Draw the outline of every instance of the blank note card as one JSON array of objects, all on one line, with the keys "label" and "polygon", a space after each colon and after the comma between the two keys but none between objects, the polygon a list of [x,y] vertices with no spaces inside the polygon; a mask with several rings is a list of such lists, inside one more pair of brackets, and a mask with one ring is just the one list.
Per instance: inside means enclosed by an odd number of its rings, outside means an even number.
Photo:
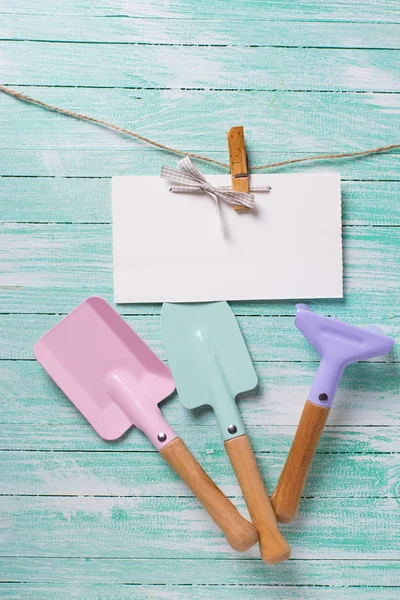
[{"label": "blank note card", "polygon": [[[211,197],[203,192],[175,193],[169,191],[170,184],[156,176],[125,176],[112,178],[114,277],[116,303],[183,302],[230,300],[334,298],[343,297],[342,280],[341,201],[339,173],[316,173],[318,174],[255,175],[251,177],[251,184],[259,186],[271,186],[271,193],[256,193],[256,210],[246,213],[236,213],[231,206],[220,203],[224,229],[222,234],[217,209]],[[215,186],[231,185],[230,175],[213,175],[206,179]]]}]

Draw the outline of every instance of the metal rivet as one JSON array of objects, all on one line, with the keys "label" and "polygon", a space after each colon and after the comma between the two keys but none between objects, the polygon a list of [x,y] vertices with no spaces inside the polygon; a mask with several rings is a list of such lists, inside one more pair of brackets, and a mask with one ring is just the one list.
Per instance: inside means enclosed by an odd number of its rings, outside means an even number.
[{"label": "metal rivet", "polygon": [[319,400],[322,402],[326,402],[328,399],[328,395],[325,393],[323,393],[319,395]]},{"label": "metal rivet", "polygon": [[167,436],[164,432],[160,432],[159,434],[158,432],[157,439],[161,442],[165,442],[167,438]]},{"label": "metal rivet", "polygon": [[228,426],[228,432],[231,434],[233,434],[237,432],[237,427],[233,424],[232,424]]}]

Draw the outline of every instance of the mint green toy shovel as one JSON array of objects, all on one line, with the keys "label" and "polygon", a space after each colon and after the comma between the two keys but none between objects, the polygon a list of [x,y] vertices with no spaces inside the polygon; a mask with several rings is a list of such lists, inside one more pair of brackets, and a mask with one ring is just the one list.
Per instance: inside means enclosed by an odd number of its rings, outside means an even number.
[{"label": "mint green toy shovel", "polygon": [[164,304],[161,316],[162,337],[167,357],[181,402],[187,408],[192,409],[209,404],[213,409],[224,440],[225,447],[237,477],[253,522],[259,534],[261,555],[264,561],[270,564],[278,563],[288,558],[290,554],[290,548],[278,529],[276,519],[266,491],[247,435],[235,399],[237,394],[253,389],[257,384],[257,377],[246,346],[234,315],[226,302],[194,304]]}]

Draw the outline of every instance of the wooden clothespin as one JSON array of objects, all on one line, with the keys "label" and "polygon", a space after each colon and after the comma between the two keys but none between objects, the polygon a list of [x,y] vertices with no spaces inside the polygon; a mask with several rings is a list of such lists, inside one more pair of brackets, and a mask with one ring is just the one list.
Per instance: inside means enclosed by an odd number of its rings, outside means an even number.
[{"label": "wooden clothespin", "polygon": [[[243,126],[237,126],[231,128],[227,134],[229,154],[230,158],[230,166],[233,190],[242,192],[249,193],[249,176],[247,164],[247,158],[244,139],[244,130]],[[249,209],[242,206],[234,205],[235,211],[248,211]]]}]

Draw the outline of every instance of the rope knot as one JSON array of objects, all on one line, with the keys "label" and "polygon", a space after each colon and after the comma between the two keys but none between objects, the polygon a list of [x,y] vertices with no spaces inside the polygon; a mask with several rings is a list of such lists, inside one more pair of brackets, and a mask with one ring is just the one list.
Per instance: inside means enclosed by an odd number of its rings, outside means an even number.
[{"label": "rope knot", "polygon": [[215,194],[218,190],[213,185],[206,181],[204,181],[204,182],[200,184],[200,188],[207,193],[211,194],[211,193]]},{"label": "rope knot", "polygon": [[[184,192],[203,191],[212,197],[217,207],[221,226],[222,233],[224,230],[220,207],[220,200],[232,205],[239,205],[249,208],[253,208],[255,204],[255,198],[253,194],[234,191],[228,187],[216,187],[207,181],[204,176],[191,160],[188,155],[178,162],[178,169],[163,166],[161,172],[161,178],[171,181],[180,185],[170,187],[170,191],[180,193]],[[258,191],[269,192],[271,187],[258,187],[251,190]]]},{"label": "rope knot", "polygon": [[[178,168],[174,168],[163,166],[161,172],[161,177],[179,185],[171,186],[170,191],[180,193],[190,192],[202,190],[213,198],[219,210],[219,201],[223,201],[232,205],[239,205],[250,209],[254,207],[255,203],[255,198],[253,194],[234,191],[228,187],[216,187],[209,183],[201,172],[194,164],[189,156],[186,156],[178,162]],[[271,187],[259,187],[251,189],[254,191],[269,192]]]}]

